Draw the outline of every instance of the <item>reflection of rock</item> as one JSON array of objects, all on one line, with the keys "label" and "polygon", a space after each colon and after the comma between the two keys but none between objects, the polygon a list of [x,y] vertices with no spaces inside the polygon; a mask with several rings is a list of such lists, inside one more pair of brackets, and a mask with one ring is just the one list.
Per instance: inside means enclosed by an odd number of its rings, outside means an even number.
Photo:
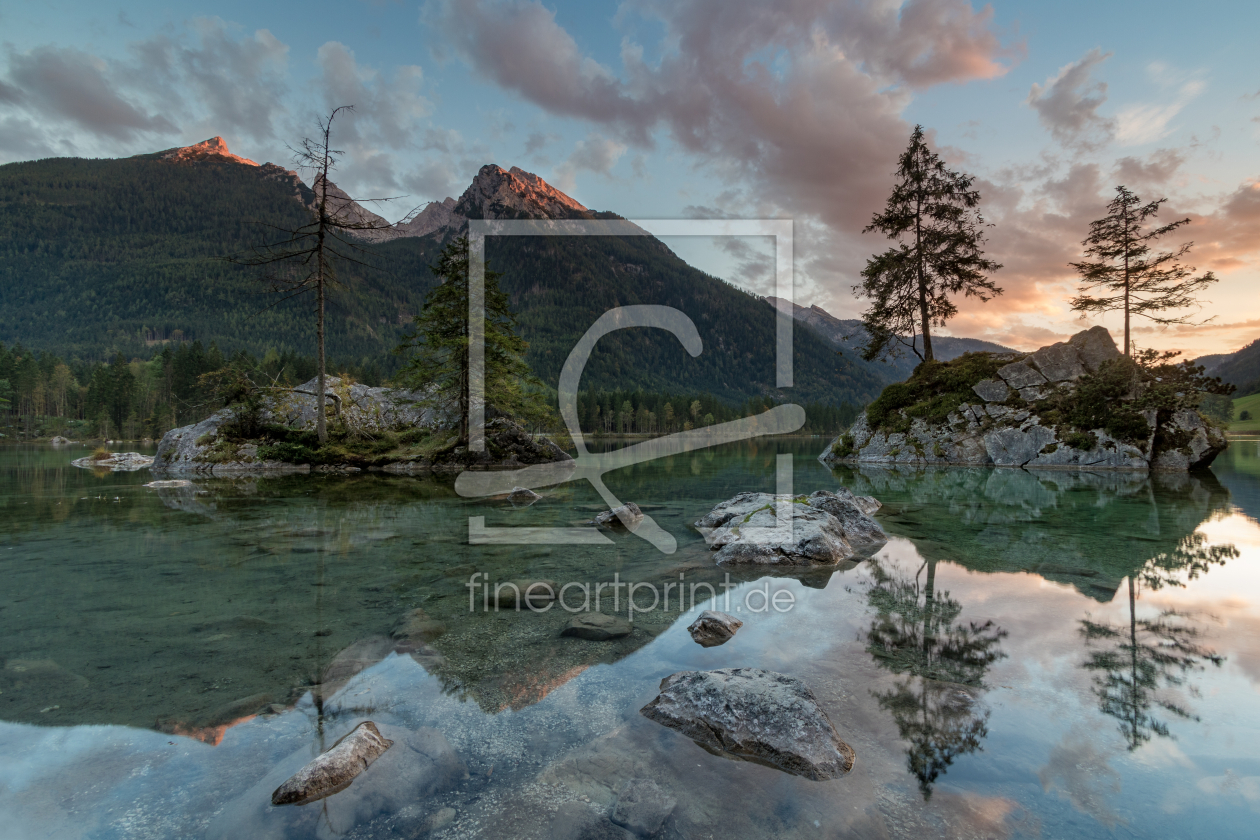
[{"label": "reflection of rock", "polygon": [[738,629],[742,626],[743,622],[733,616],[719,611],[706,610],[687,628],[694,641],[705,647],[711,647],[721,645],[733,637]]},{"label": "reflection of rock", "polygon": [[631,840],[632,834],[582,802],[566,802],[559,807],[552,821],[548,835],[553,840]]},{"label": "reflection of rock", "polygon": [[52,659],[8,659],[0,673],[0,683],[6,692],[28,691],[43,692],[59,692],[68,689],[84,689],[90,684],[87,679],[64,668]]},{"label": "reflection of rock", "polygon": [[153,457],[134,452],[121,452],[119,453],[112,453],[106,458],[86,457],[72,461],[72,465],[77,467],[96,470],[108,469],[113,472],[132,472],[151,467],[154,461]]},{"label": "reflection of rock", "polygon": [[431,619],[423,609],[417,608],[403,615],[396,624],[391,633],[394,639],[407,639],[413,642],[430,642],[439,637],[445,632],[445,627],[441,622]]},{"label": "reflection of rock", "polygon": [[676,799],[665,792],[651,779],[633,779],[627,783],[620,792],[610,815],[612,822],[625,828],[642,837],[647,837],[657,833],[678,804]]},{"label": "reflection of rock", "polygon": [[324,698],[330,697],[355,675],[378,662],[395,649],[394,641],[384,637],[370,637],[357,641],[338,653],[324,670],[321,676],[320,692]]},{"label": "reflection of rock", "polygon": [[856,471],[838,467],[837,475],[857,493],[877,494],[885,504],[879,519],[888,533],[911,539],[925,559],[944,560],[983,572],[1024,571],[1072,586],[1091,598],[1110,602],[1122,580],[1157,554],[1178,552],[1182,539],[1214,514],[1229,509],[1229,494],[1209,470],[1193,474],[1146,472],[886,467],[864,465]]},{"label": "reflection of rock", "polygon": [[366,721],[304,767],[273,792],[271,799],[272,805],[300,805],[330,796],[345,789],[395,742],[383,738],[373,721]]},{"label": "reflection of rock", "polygon": [[693,739],[700,746],[716,754],[759,763],[818,781],[840,777],[852,768],[856,754],[843,742],[811,691],[796,678],[759,669],[739,668],[703,672],[693,671],[676,673],[662,680],[659,696],[642,709],[640,713]]},{"label": "reflection of rock", "polygon": [[[831,565],[857,557],[868,556],[887,540],[882,529],[863,509],[855,497],[847,491],[839,493],[820,490],[807,497],[756,493],[743,493],[714,507],[710,513],[695,523],[710,547],[717,550],[715,561],[720,565],[742,565],[747,564],[804,566]],[[780,513],[790,518],[790,531],[779,527]],[[869,500],[862,503],[869,508],[879,502]]]},{"label": "reflection of rock", "polygon": [[626,620],[616,616],[595,612],[584,612],[573,616],[560,635],[596,641],[605,641],[630,635],[634,627]]}]

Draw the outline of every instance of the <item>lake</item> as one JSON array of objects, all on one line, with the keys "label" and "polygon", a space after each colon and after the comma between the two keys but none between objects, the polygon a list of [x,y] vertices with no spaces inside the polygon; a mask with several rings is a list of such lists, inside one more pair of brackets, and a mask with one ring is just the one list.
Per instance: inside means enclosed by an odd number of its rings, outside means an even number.
[{"label": "lake", "polygon": [[[1260,806],[1260,443],[1237,439],[1209,472],[1187,476],[1004,469],[827,469],[816,461],[825,439],[761,439],[640,464],[605,477],[618,499],[637,502],[678,544],[668,555],[633,534],[613,533],[607,545],[469,545],[470,517],[493,527],[574,527],[607,508],[589,485],[551,486],[532,507],[458,497],[453,478],[377,474],[195,479],[186,487],[148,489],[149,472],[97,474],[68,465],[83,448],[0,447],[0,825],[6,838],[566,837],[556,810],[573,801],[606,813],[627,781],[651,778],[677,802],[659,837],[1251,837]],[[858,758],[849,775],[824,783],[716,755],[638,713],[675,671],[760,667],[802,679]],[[774,491],[777,455],[792,455],[795,493],[846,486],[883,502],[877,517],[891,538],[873,559],[801,577],[720,570],[692,522],[739,491]],[[696,594],[634,613],[632,634],[609,642],[560,637],[568,612],[495,609],[479,583],[527,579],[593,584],[616,579]],[[271,807],[273,789],[365,718],[397,743],[343,792],[305,806]],[[685,629],[704,607],[727,608],[745,624],[725,646],[701,648]],[[422,637],[390,637],[407,619],[423,624]],[[629,618],[623,592],[614,610]]]}]

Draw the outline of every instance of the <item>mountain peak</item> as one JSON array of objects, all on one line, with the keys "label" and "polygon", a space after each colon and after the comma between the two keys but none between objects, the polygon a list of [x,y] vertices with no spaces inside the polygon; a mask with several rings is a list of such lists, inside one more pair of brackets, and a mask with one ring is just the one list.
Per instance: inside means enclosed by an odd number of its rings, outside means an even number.
[{"label": "mountain peak", "polygon": [[231,162],[258,167],[258,163],[254,161],[231,153],[224,139],[220,136],[216,136],[199,143],[184,147],[178,147],[159,153],[158,158],[178,163],[208,162]]},{"label": "mountain peak", "polygon": [[493,163],[482,167],[453,209],[456,214],[469,218],[498,219],[530,218],[561,219],[587,216],[588,209],[572,198],[558,190],[536,175],[514,166],[508,171]]}]

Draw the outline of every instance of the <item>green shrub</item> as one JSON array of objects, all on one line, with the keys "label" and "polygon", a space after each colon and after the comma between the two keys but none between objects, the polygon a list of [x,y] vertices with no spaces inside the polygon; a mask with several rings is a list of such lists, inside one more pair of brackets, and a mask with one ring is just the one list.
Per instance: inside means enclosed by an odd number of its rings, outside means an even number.
[{"label": "green shrub", "polygon": [[967,353],[949,362],[934,361],[920,363],[908,381],[888,386],[867,409],[867,420],[872,429],[892,433],[909,431],[912,419],[921,418],[930,424],[941,423],[964,402],[979,401],[971,386],[982,380],[996,377],[998,368],[1002,366],[990,353]]}]

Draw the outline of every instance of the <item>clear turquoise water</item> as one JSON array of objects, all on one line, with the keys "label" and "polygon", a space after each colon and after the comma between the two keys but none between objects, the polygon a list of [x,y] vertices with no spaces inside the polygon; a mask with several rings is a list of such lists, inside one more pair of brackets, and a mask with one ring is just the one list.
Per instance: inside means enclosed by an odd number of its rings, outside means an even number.
[{"label": "clear turquoise water", "polygon": [[[610,473],[611,490],[640,504],[678,540],[678,553],[666,556],[633,535],[616,535],[612,546],[469,546],[468,516],[484,516],[488,525],[574,525],[601,509],[595,492],[578,485],[553,488],[531,509],[456,497],[449,479],[371,475],[197,480],[192,488],[148,490],[148,472],[97,475],[68,466],[76,450],[0,447],[0,834],[6,837],[546,837],[556,805],[574,798],[605,809],[628,777],[652,777],[679,801],[664,837],[1251,837],[1260,801],[1260,458],[1255,441],[1237,441],[1208,474],[1187,478],[1006,470],[828,471],[814,460],[824,440],[743,443]],[[684,631],[697,610],[639,613],[631,636],[609,643],[560,638],[567,614],[469,610],[469,575],[562,581],[722,582],[691,522],[737,491],[772,490],[778,453],[794,454],[796,492],[846,485],[885,503],[878,517],[892,538],[875,559],[808,580],[737,575],[730,605],[746,623],[731,643],[704,650]],[[794,675],[809,685],[859,759],[847,778],[819,783],[712,755],[638,714],[663,677],[680,670],[756,666]],[[436,728],[465,763],[469,776],[441,790],[416,792],[374,765],[345,793],[308,807],[272,809],[266,801],[276,785],[365,716],[399,732]],[[387,640],[399,617],[418,607],[445,632],[414,649]],[[796,604],[786,613],[747,611],[750,590],[790,591]],[[453,807],[455,820],[427,836],[426,819]]]}]

